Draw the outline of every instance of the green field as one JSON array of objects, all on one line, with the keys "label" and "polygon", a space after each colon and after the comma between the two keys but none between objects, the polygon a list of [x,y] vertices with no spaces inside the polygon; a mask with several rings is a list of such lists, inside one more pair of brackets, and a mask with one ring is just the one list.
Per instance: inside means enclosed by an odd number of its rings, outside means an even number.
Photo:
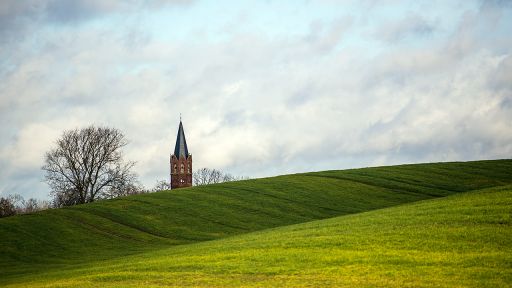
[{"label": "green field", "polygon": [[347,286],[407,286],[504,287],[512,285],[512,160],[407,165],[299,174],[198,187],[129,197],[68,208],[0,219],[0,286],[66,287],[213,286]]}]

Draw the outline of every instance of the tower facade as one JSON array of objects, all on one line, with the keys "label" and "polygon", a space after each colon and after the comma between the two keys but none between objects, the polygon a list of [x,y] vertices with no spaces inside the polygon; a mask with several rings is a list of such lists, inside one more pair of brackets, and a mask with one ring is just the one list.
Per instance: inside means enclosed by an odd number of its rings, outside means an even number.
[{"label": "tower facade", "polygon": [[180,118],[180,120],[177,137],[174,152],[170,157],[170,167],[171,189],[173,189],[192,186],[192,156],[193,155],[189,154],[182,122]]}]

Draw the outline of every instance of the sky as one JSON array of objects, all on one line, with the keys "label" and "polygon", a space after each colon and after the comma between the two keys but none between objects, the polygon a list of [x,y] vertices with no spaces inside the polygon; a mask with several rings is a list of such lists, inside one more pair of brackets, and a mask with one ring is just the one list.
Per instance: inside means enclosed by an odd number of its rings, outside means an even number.
[{"label": "sky", "polygon": [[169,155],[173,151],[181,112],[189,151],[193,154],[193,168],[206,167],[253,178],[301,172],[410,163],[512,158],[512,1],[333,1],[258,1],[28,0],[2,0],[0,5],[0,196],[19,194],[26,198],[47,199],[49,191],[42,169],[45,152],[50,150],[64,131],[94,125],[121,129],[129,143],[123,150],[125,160],[136,161],[135,171],[146,188],[169,177]]}]

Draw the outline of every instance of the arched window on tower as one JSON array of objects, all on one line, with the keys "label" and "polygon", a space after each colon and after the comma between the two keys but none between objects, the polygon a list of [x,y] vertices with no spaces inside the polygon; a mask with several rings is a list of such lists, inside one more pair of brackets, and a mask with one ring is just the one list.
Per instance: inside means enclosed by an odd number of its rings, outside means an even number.
[{"label": "arched window on tower", "polygon": [[181,164],[180,168],[180,172],[183,173],[184,173],[184,164]]}]

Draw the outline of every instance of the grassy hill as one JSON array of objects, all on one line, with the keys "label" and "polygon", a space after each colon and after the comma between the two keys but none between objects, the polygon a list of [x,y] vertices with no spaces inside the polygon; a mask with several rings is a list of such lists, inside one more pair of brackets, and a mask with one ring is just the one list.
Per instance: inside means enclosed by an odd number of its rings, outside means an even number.
[{"label": "grassy hill", "polygon": [[[293,286],[301,282],[323,284],[357,283],[372,285],[385,278],[390,281],[403,274],[424,272],[433,277],[429,269],[442,258],[454,273],[459,264],[480,263],[479,255],[489,250],[498,272],[489,271],[495,281],[508,281],[499,275],[509,272],[511,259],[499,256],[511,246],[501,232],[510,228],[510,216],[504,216],[493,226],[461,221],[461,230],[445,225],[483,211],[492,211],[481,217],[495,220],[494,213],[510,214],[510,187],[462,195],[366,213],[362,212],[491,187],[501,186],[512,183],[512,159],[474,162],[408,165],[300,174],[199,187],[141,195],[33,214],[0,219],[0,284],[29,282],[71,284],[79,286],[132,285],[139,286],[145,280],[148,284],[205,285],[214,284],[235,286],[246,281],[267,286],[282,281]],[[303,222],[309,223],[203,243],[199,242]],[[472,262],[461,256],[465,246],[475,249]],[[457,208],[468,196],[478,205]],[[455,250],[448,257],[432,243]],[[395,275],[388,265],[411,268]],[[328,230],[337,220],[345,230]],[[308,222],[349,214],[353,215],[316,222]],[[429,236],[438,229],[445,232],[436,234],[431,243]],[[397,248],[410,246],[410,255]],[[477,209],[480,202],[488,206],[487,210]],[[463,236],[470,240],[467,245],[459,241]],[[487,201],[488,195],[493,195],[497,203]],[[407,276],[403,283],[415,286]],[[163,276],[170,282],[157,282]],[[293,228],[303,232],[294,235]],[[297,247],[307,247],[300,253]],[[394,274],[386,278],[386,273]]]},{"label": "grassy hill", "polygon": [[165,286],[244,287],[322,287],[326,286],[347,287],[361,286],[426,287],[506,287],[512,285],[512,185],[449,196],[445,198],[423,201],[385,209],[265,230],[214,241],[179,246],[66,269],[22,278],[22,285],[37,287],[55,286],[88,287],[160,287]]}]

